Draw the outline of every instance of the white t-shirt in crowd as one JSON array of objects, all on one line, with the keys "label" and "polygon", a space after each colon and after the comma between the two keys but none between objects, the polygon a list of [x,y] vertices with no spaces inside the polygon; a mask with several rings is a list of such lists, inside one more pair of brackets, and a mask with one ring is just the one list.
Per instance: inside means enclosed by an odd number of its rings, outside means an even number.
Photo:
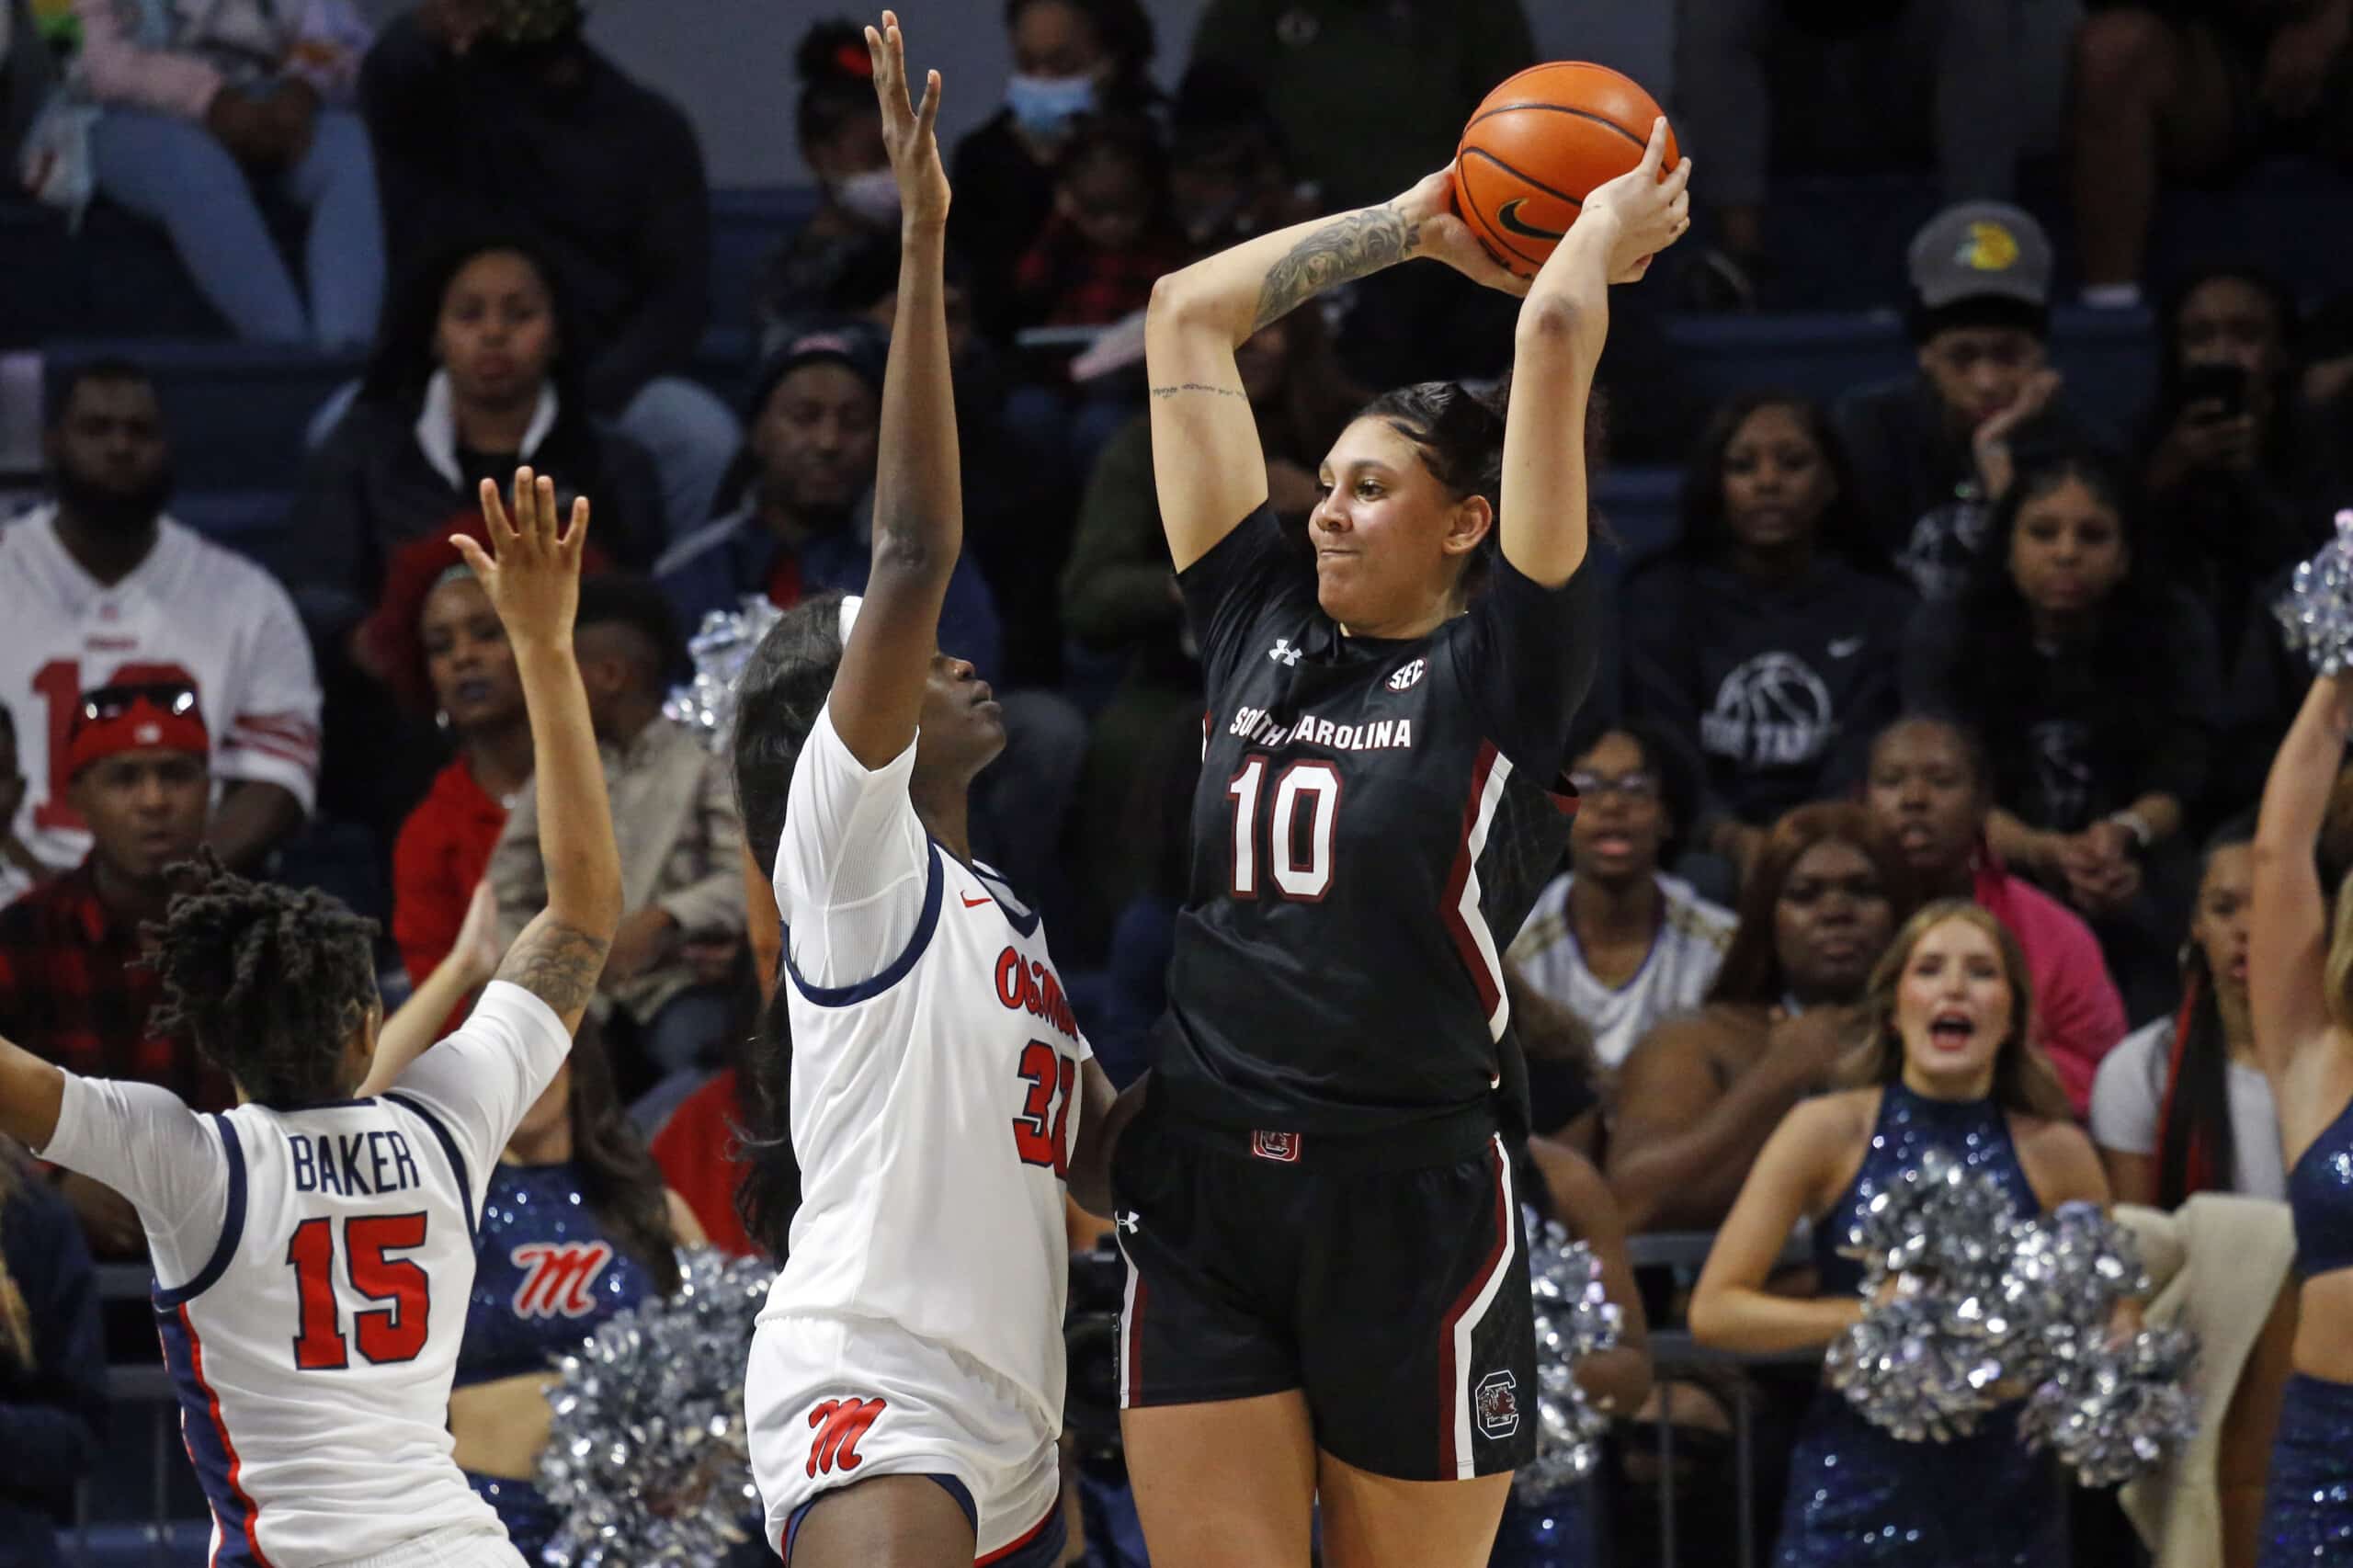
[{"label": "white t-shirt in crowd", "polygon": [[1617,1067],[1661,1018],[1699,1006],[1720,967],[1736,922],[1733,913],[1699,896],[1687,881],[1662,873],[1655,876],[1664,913],[1650,952],[1634,976],[1620,987],[1606,986],[1589,969],[1567,913],[1574,873],[1563,873],[1544,888],[1507,956],[1540,993],[1571,1009],[1594,1031],[1597,1055],[1607,1066]]},{"label": "white t-shirt in crowd", "polygon": [[[0,529],[0,700],[13,722],[26,792],[13,828],[31,855],[54,870],[71,869],[89,852],[91,835],[65,799],[63,749],[84,692],[112,683],[181,682],[194,687],[211,744],[210,769],[216,786],[251,780],[284,787],[307,812],[315,794],[322,696],[307,637],[288,591],[259,566],[166,517],[147,557],[117,584],[99,584],[73,558],[57,534],[54,506],[40,508]],[[30,883],[11,866],[0,861],[0,904],[20,895]]]},{"label": "white t-shirt in crowd", "polygon": [[[2147,1156],[2156,1154],[2175,1032],[2173,1020],[2165,1017],[2127,1035],[2101,1062],[2092,1090],[2089,1122],[2095,1143],[2119,1153]],[[2286,1174],[2275,1107],[2268,1079],[2258,1068],[2234,1062],[2227,1066],[2228,1099],[2235,1153],[2230,1189],[2248,1196],[2286,1200]]]}]

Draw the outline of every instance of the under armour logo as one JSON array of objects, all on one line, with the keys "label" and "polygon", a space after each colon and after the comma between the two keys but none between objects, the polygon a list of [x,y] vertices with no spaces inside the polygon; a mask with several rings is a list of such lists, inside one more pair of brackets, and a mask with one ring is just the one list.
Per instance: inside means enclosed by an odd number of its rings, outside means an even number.
[{"label": "under armour logo", "polygon": [[1139,1231],[1140,1216],[1136,1210],[1115,1210],[1114,1221],[1117,1232],[1125,1234],[1134,1234]]},{"label": "under armour logo", "polygon": [[1279,639],[1268,654],[1271,661],[1279,663],[1288,667],[1296,666],[1301,661],[1302,654],[1302,650],[1292,645],[1288,639]]}]

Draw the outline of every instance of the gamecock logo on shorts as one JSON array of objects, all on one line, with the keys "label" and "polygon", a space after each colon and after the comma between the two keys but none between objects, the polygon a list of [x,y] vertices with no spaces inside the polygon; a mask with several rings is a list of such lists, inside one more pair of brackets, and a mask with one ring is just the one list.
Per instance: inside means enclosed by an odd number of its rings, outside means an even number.
[{"label": "gamecock logo on shorts", "polygon": [[1482,1432],[1493,1438],[1506,1437],[1515,1433],[1519,1423],[1515,1375],[1507,1370],[1494,1372],[1480,1382],[1475,1391],[1477,1414]]},{"label": "gamecock logo on shorts", "polygon": [[882,1398],[865,1400],[854,1398],[823,1401],[813,1409],[807,1421],[816,1432],[806,1470],[810,1478],[839,1469],[846,1473],[856,1469],[864,1461],[856,1448],[887,1405]]},{"label": "gamecock logo on shorts", "polygon": [[1297,1163],[1300,1157],[1300,1142],[1298,1133],[1258,1131],[1252,1134],[1252,1152],[1256,1156],[1278,1163]]}]

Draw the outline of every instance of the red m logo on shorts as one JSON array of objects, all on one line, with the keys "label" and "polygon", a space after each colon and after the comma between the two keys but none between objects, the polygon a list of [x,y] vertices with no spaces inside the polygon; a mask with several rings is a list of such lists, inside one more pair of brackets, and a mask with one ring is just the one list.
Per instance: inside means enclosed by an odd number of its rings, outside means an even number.
[{"label": "red m logo on shorts", "polygon": [[510,1253],[511,1262],[525,1275],[512,1299],[512,1309],[520,1318],[583,1317],[595,1311],[596,1303],[590,1292],[614,1252],[608,1243],[534,1243],[516,1246]]},{"label": "red m logo on shorts", "polygon": [[822,1471],[829,1473],[837,1468],[846,1472],[856,1469],[863,1460],[856,1449],[858,1442],[886,1407],[882,1398],[867,1400],[852,1399],[822,1401],[810,1413],[809,1425],[817,1431],[808,1461],[807,1475],[813,1479]]}]

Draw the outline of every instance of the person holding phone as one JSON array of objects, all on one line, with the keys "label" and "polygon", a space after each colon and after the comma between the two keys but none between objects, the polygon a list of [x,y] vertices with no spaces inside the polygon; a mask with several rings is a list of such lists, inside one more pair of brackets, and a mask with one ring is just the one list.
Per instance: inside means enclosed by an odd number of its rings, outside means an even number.
[{"label": "person holding phone", "polygon": [[2165,551],[2159,568],[2208,603],[2225,647],[2238,647],[2256,585],[2285,564],[2302,558],[2327,535],[2330,511],[2316,491],[2315,447],[2295,392],[2297,321],[2292,299],[2276,280],[2252,267],[2220,266],[2193,274],[2167,301],[2159,314],[2163,337],[2158,402],[2144,436],[2142,475],[2151,506],[2149,537]]}]

